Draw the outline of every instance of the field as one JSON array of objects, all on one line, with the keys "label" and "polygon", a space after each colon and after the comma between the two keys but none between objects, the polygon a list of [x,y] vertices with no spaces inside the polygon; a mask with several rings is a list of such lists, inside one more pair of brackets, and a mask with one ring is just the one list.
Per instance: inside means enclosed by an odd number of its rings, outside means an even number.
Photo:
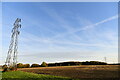
[{"label": "field", "polygon": [[3,79],[2,80],[28,80],[28,79],[31,80],[104,80],[108,79],[106,80],[111,80],[110,78],[115,78],[113,79],[112,80],[119,80],[118,77],[118,70],[120,66],[116,65],[81,65],[79,66],[66,66],[50,67],[45,67],[29,68],[18,68],[18,71],[6,72],[5,71],[2,75]]},{"label": "field", "polygon": [[63,66],[59,67],[46,67],[30,68],[26,68],[18,69],[22,71],[35,73],[40,74],[44,74],[57,76],[68,77],[76,79],[87,78],[95,78],[93,79],[98,78],[116,78],[120,77],[118,75],[118,70],[119,68],[118,67],[120,66],[116,65],[83,65],[79,66],[65,66],[61,67]]},{"label": "field", "polygon": [[49,75],[38,74],[25,72],[21,71],[13,71],[11,72],[4,72],[2,75],[2,80],[78,80],[76,79],[72,79],[64,77],[55,76]]}]

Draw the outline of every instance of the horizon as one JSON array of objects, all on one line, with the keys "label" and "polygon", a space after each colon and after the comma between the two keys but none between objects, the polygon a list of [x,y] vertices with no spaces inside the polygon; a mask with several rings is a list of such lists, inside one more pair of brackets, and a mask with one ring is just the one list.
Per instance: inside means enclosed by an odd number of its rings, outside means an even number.
[{"label": "horizon", "polygon": [[44,61],[47,63],[53,62],[72,61],[70,60],[77,61],[96,60],[100,61],[104,61],[104,57],[108,58],[107,59],[107,63],[118,63],[118,6],[117,2],[82,2],[74,3],[55,2],[57,3],[51,2],[43,2],[45,3],[40,2],[34,3],[36,2],[20,2],[22,3],[14,2],[4,2],[1,4],[2,6],[2,50],[0,51],[2,56],[0,59],[3,60],[1,63],[4,64],[7,54],[8,48],[10,43],[11,31],[13,27],[13,24],[16,18],[20,18],[22,19],[20,33],[18,41],[18,63],[40,63]]},{"label": "horizon", "polygon": [[[93,62],[91,61],[63,61],[61,62],[50,62],[46,64],[49,64],[60,63],[73,62],[81,62],[79,63],[86,62]],[[94,61],[97,62],[107,63],[107,64],[105,65],[117,64],[117,65],[120,64],[119,62],[117,63],[108,63],[107,62],[103,61]],[[16,64],[22,63],[23,64],[28,64],[32,65],[33,64],[37,64],[41,65],[43,63],[24,63],[20,62]],[[0,64],[0,66],[2,65],[6,65],[4,64]],[[89,64],[91,65],[95,65],[96,64]],[[98,64],[96,65],[101,65],[102,64]],[[82,63],[81,65],[83,65]],[[43,60],[43,62],[44,62],[44,61]],[[46,62],[45,61],[45,63],[46,63]],[[86,65],[87,65],[87,64],[86,63]]]}]

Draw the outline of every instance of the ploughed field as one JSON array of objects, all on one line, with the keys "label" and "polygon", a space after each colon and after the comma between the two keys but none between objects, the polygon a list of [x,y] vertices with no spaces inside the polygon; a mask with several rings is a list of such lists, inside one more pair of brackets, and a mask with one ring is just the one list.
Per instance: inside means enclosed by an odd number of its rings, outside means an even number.
[{"label": "ploughed field", "polygon": [[116,78],[120,77],[118,75],[118,70],[120,69],[120,65],[81,65],[79,66],[66,66],[50,67],[45,67],[29,68],[19,68],[18,70],[22,71],[35,73],[40,74],[44,74],[57,76],[68,77],[77,79],[86,78]]}]

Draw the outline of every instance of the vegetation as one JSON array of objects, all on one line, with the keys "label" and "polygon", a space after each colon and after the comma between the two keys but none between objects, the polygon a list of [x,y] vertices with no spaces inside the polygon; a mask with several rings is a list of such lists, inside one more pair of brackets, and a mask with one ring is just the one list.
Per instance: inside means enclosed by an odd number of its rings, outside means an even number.
[{"label": "vegetation", "polygon": [[[58,76],[62,76],[72,78],[79,79],[81,80],[82,77],[82,79],[85,78],[91,78],[90,80],[96,80],[96,78],[103,78],[102,80],[110,79],[111,80],[112,77],[112,79],[117,80],[119,79],[115,79],[113,78],[119,78],[118,71],[120,66],[118,65],[81,65],[79,66],[61,66],[53,67],[49,67],[39,68],[41,67],[37,68],[39,67],[33,68],[22,68],[17,70],[28,72],[32,72],[32,73],[48,75],[48,74],[51,75]],[[88,80],[90,79],[86,79]]]},{"label": "vegetation", "polygon": [[[65,66],[53,67],[37,68],[39,67],[33,68],[18,68],[19,71],[15,71],[3,72],[3,79],[1,80],[13,80],[11,79],[16,80],[35,80],[33,79],[38,80],[72,80],[77,79],[84,80],[80,78],[91,78],[93,80],[93,79],[96,80],[96,78],[104,78],[99,80],[104,80],[108,78],[108,79],[113,78],[116,80],[118,80],[119,76],[118,74],[119,66],[120,65],[81,65],[79,66]],[[65,76],[63,77],[57,77],[56,79],[56,76]],[[50,75],[54,75],[55,76],[50,76]],[[69,77],[70,78],[65,78],[65,77]],[[25,72],[22,72],[23,71]]]},{"label": "vegetation", "polygon": [[87,61],[85,62],[66,62],[54,63],[49,63],[48,66],[67,66],[80,65],[106,65],[108,63],[96,61]]},{"label": "vegetation", "polygon": [[17,68],[11,66],[9,67],[5,66],[1,69],[3,69],[2,72],[13,71],[17,70]]},{"label": "vegetation", "polygon": [[41,67],[47,67],[49,65],[45,62],[42,62]]},{"label": "vegetation", "polygon": [[31,67],[40,67],[40,65],[38,64],[32,64]]},{"label": "vegetation", "polygon": [[25,64],[19,63],[17,64],[17,68],[24,68],[37,67],[47,67],[49,65],[45,62],[41,62],[43,63],[41,65],[37,64],[32,64],[30,67],[30,64]]},{"label": "vegetation", "polygon": [[[47,64],[46,62],[42,62],[41,66],[40,64],[32,64],[30,67],[30,64],[25,64],[19,63],[17,64],[17,68],[24,68],[37,67],[43,67],[56,66],[68,66],[81,65],[106,65],[108,63],[96,61],[92,61],[80,62],[76,62],[72,61],[74,62],[67,62],[53,63],[49,63]],[[4,70],[5,72],[7,70],[7,66],[5,65],[2,66]],[[13,69],[12,67],[11,69]]]},{"label": "vegetation", "polygon": [[30,64],[24,64],[24,68],[29,68],[30,66]]},{"label": "vegetation", "polygon": [[85,61],[87,62],[82,62],[82,65],[106,65],[108,63],[96,61]]},{"label": "vegetation", "polygon": [[29,68],[30,66],[30,64],[26,64],[18,63],[17,66],[17,68]]},{"label": "vegetation", "polygon": [[1,80],[8,80],[13,79],[20,80],[21,77],[21,80],[78,80],[76,79],[72,79],[64,77],[55,76],[47,75],[39,74],[31,73],[20,71],[12,71],[10,72],[5,72],[2,74],[2,78],[4,78]]},{"label": "vegetation", "polygon": [[18,63],[17,66],[19,68],[23,68],[24,65],[22,63]]},{"label": "vegetation", "polygon": [[7,71],[8,68],[7,65],[4,65],[2,66],[3,72]]}]

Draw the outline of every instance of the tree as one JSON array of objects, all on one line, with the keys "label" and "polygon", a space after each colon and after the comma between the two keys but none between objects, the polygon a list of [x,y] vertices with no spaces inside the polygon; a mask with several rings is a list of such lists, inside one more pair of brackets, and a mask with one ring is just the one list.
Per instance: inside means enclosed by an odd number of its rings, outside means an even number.
[{"label": "tree", "polygon": [[8,69],[7,65],[3,65],[2,67],[3,71],[4,72],[8,71]]},{"label": "tree", "polygon": [[39,67],[41,65],[37,64],[32,64],[31,67]]},{"label": "tree", "polygon": [[18,63],[17,66],[17,68],[24,68],[24,65],[22,63]]},{"label": "tree", "polygon": [[47,67],[49,65],[45,62],[42,62],[41,67]]},{"label": "tree", "polygon": [[24,68],[29,68],[30,66],[30,64],[24,64]]}]

